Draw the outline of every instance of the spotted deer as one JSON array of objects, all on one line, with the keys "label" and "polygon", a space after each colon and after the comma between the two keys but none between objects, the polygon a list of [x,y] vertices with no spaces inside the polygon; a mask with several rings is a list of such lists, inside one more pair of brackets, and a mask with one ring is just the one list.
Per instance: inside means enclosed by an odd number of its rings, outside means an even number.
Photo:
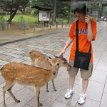
[{"label": "spotted deer", "polygon": [[6,91],[8,91],[13,99],[16,100],[14,101],[18,103],[21,101],[17,99],[12,92],[12,87],[16,84],[14,83],[18,83],[24,85],[31,85],[35,87],[36,91],[36,99],[37,97],[36,103],[36,107],[38,107],[42,104],[39,101],[40,92],[40,88],[46,84],[47,84],[48,81],[52,80],[58,71],[59,67],[62,66],[71,67],[66,61],[60,58],[51,58],[53,59],[48,59],[51,65],[51,68],[47,70],[48,69],[39,68],[41,67],[36,67],[34,66],[21,63],[12,62],[4,65],[1,69],[0,72],[1,70],[1,75],[2,75],[5,81],[5,86],[3,88],[3,92],[4,106],[7,107],[5,101],[5,95]]},{"label": "spotted deer", "polygon": [[[35,50],[33,50],[30,52],[29,53],[31,59],[32,65],[40,67],[46,69],[50,69],[51,67],[49,60],[47,59],[50,57],[45,54],[41,53],[42,52]],[[55,88],[54,80],[57,75],[57,72],[56,74],[52,80],[52,83],[54,91],[56,91],[56,86]],[[49,92],[48,87],[48,82],[46,86],[46,91]]]}]

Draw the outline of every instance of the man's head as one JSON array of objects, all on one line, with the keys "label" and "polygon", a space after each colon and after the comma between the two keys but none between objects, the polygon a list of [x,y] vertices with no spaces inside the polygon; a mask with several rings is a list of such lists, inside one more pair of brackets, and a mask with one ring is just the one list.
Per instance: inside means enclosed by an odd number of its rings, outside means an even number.
[{"label": "man's head", "polygon": [[81,5],[77,5],[79,6],[74,9],[74,14],[77,12],[81,14],[86,15],[87,11],[86,5],[85,4]]},{"label": "man's head", "polygon": [[73,5],[73,9],[74,13],[78,19],[78,20],[83,21],[85,20],[85,17],[87,13],[87,8],[85,3],[77,3]]}]

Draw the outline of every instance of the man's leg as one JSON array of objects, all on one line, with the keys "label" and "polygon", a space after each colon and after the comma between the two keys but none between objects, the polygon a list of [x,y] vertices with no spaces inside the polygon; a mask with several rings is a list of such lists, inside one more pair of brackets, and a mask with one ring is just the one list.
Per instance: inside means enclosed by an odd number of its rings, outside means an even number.
[{"label": "man's leg", "polygon": [[69,62],[72,67],[71,69],[68,69],[69,77],[69,89],[72,89],[73,90],[75,79],[75,78],[77,74],[79,69],[72,66],[74,65],[74,61],[71,61]]},{"label": "man's leg", "polygon": [[82,93],[84,93],[85,94],[87,89],[89,80],[87,79],[82,79]]},{"label": "man's leg", "polygon": [[88,86],[89,80],[90,76],[91,78],[93,67],[93,63],[90,63],[89,68],[89,70],[86,70],[80,69],[82,80],[82,92],[78,101],[79,104],[81,104],[85,103],[86,95],[86,91]]},{"label": "man's leg", "polygon": [[75,76],[76,76],[78,72],[78,68],[74,68],[73,66],[73,62],[70,62],[70,63],[72,67],[72,68],[68,70],[69,76],[69,89],[67,89],[67,91],[65,95],[66,100],[67,99],[71,98],[74,92],[73,89],[75,80]]},{"label": "man's leg", "polygon": [[73,77],[69,75],[69,89],[67,89],[67,91],[65,95],[66,100],[67,99],[71,98],[74,92],[73,89],[75,80],[75,76],[73,76]]},{"label": "man's leg", "polygon": [[69,89],[72,89],[73,90],[75,79],[75,75],[74,77],[70,76],[69,77]]},{"label": "man's leg", "polygon": [[86,92],[88,85],[89,80],[87,79],[82,79],[82,94],[81,92],[80,97],[78,101],[78,104],[84,104],[86,99]]}]

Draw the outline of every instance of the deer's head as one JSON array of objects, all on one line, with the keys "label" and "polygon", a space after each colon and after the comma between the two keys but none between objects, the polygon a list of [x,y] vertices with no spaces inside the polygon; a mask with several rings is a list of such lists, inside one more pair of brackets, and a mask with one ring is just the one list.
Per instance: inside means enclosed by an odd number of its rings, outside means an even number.
[{"label": "deer's head", "polygon": [[54,58],[49,58],[49,61],[52,66],[52,70],[53,72],[57,72],[60,67],[62,66],[67,67],[67,69],[71,68],[71,67],[65,58],[60,57],[56,57]]}]

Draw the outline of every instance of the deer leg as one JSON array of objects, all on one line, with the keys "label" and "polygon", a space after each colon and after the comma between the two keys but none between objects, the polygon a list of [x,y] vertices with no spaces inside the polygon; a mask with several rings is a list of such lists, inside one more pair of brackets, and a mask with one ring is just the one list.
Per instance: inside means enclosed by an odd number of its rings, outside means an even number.
[{"label": "deer leg", "polygon": [[[39,102],[39,106],[43,106],[42,103]],[[39,92],[39,98],[40,96],[40,90]]]},{"label": "deer leg", "polygon": [[3,91],[3,101],[4,107],[6,107],[5,96],[6,91]]},{"label": "deer leg", "polygon": [[5,86],[3,88],[3,103],[5,107],[6,107],[5,96],[6,91],[13,86],[13,82],[6,82]]},{"label": "deer leg", "polygon": [[42,106],[42,105],[39,101],[40,92],[40,88],[38,87],[36,88],[36,92],[37,104],[36,102],[37,106],[36,107]]},{"label": "deer leg", "polygon": [[6,91],[8,91],[14,100],[15,102],[20,103],[20,100],[16,99],[16,98],[12,92],[11,89],[13,88],[11,87]]},{"label": "deer leg", "polygon": [[48,87],[48,83],[47,81],[46,88],[46,92],[49,92]]},{"label": "deer leg", "polygon": [[54,83],[54,80],[52,80],[52,83],[54,91],[57,91]]}]

